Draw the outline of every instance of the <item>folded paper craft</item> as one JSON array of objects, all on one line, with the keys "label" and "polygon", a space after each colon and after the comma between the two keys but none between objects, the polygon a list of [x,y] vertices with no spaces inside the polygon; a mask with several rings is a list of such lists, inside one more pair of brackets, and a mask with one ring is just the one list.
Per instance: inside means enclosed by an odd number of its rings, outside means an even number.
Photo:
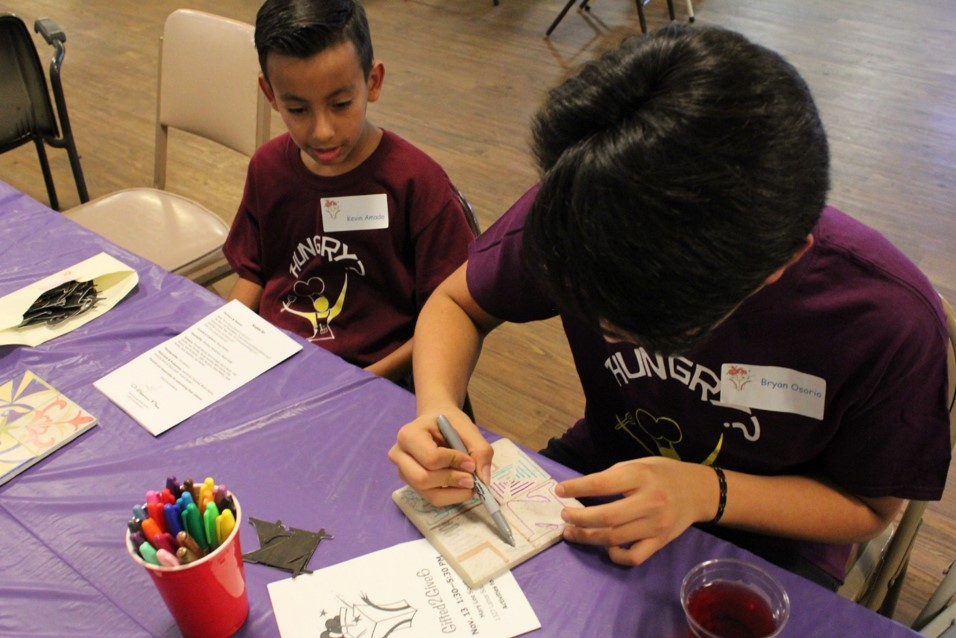
[{"label": "folded paper craft", "polygon": [[[138,276],[135,270],[105,253],[100,253],[92,257],[5,296],[0,299],[0,345],[15,345],[36,346],[84,325],[108,311],[127,295],[138,284]],[[72,304],[49,312],[48,317],[58,321],[31,321],[48,301],[47,296],[53,291],[65,304]],[[76,284],[85,294],[77,296],[72,284]],[[46,308],[58,308],[54,305]]]}]

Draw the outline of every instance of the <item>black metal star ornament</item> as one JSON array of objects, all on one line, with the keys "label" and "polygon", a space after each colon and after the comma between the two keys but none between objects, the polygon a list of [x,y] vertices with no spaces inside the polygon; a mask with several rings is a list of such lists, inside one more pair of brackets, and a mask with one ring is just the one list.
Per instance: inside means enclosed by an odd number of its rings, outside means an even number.
[{"label": "black metal star ornament", "polygon": [[334,538],[322,528],[317,532],[288,527],[279,520],[272,522],[250,517],[249,522],[255,527],[260,545],[259,549],[243,554],[243,559],[248,562],[269,565],[292,573],[293,578],[301,573],[311,573],[306,566],[321,540]]}]

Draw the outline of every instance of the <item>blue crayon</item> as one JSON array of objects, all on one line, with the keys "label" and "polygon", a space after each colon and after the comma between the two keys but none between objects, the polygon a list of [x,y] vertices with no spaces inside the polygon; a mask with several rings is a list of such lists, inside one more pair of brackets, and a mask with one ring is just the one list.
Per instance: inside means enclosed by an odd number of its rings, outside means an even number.
[{"label": "blue crayon", "polygon": [[163,509],[164,515],[167,525],[167,531],[174,537],[182,530],[181,515],[181,510],[179,505],[165,504]]},{"label": "blue crayon", "polygon": [[177,504],[179,504],[180,508],[184,510],[189,503],[193,503],[195,502],[191,493],[187,491],[183,491],[181,495],[177,500]]}]

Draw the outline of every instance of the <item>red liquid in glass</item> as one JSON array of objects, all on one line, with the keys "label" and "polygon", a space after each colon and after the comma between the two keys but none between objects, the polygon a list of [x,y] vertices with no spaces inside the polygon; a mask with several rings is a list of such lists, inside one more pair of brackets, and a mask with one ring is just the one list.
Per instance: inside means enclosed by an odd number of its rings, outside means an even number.
[{"label": "red liquid in glass", "polygon": [[772,634],[777,627],[770,607],[765,599],[745,585],[729,582],[716,582],[694,591],[689,596],[687,603],[689,613],[700,626],[722,638],[764,638]]}]

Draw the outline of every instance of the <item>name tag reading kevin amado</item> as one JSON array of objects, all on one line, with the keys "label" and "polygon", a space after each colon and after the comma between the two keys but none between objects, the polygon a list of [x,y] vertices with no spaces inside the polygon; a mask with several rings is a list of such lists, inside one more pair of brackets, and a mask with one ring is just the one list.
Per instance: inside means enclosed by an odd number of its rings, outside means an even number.
[{"label": "name tag reading kevin amado", "polygon": [[384,193],[371,195],[338,197],[321,199],[323,227],[326,232],[338,232],[383,229],[387,229],[389,225],[389,219],[387,197]]}]

